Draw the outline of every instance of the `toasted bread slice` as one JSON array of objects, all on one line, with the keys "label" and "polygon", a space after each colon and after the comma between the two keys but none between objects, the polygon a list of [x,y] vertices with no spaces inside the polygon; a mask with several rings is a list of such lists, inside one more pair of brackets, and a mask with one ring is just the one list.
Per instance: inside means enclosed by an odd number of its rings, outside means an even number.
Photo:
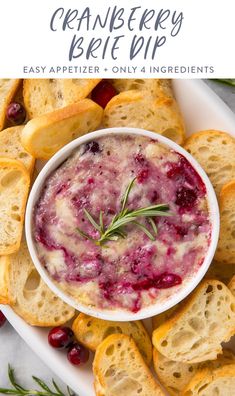
[{"label": "toasted bread slice", "polygon": [[153,317],[152,318],[152,326],[153,330],[160,326],[162,324],[171,317],[174,313],[179,307],[179,304],[177,304],[177,305],[171,308],[164,312]]},{"label": "toasted bread slice", "polygon": [[19,79],[0,79],[0,132],[4,127],[6,119],[6,111],[8,106],[11,102],[20,84],[21,80]]},{"label": "toasted bread slice", "polygon": [[10,260],[9,256],[0,256],[0,304],[9,304],[10,302],[9,294],[8,290],[9,280],[9,268]]},{"label": "toasted bread slice", "polygon": [[39,116],[67,106],[71,104],[79,102],[82,99],[86,98],[93,89],[100,81],[100,79],[28,79],[24,80],[23,93],[25,106],[27,110],[30,119],[34,118]]},{"label": "toasted bread slice", "polygon": [[220,214],[220,233],[219,240],[215,256],[215,259],[226,264],[235,264],[235,179],[222,187],[219,198]]},{"label": "toasted bread slice", "polygon": [[235,275],[234,275],[228,284],[228,287],[234,296],[235,296]]},{"label": "toasted bread slice", "polygon": [[13,310],[29,324],[35,326],[47,327],[60,325],[65,323],[73,317],[75,313],[74,309],[70,307],[57,297],[47,286],[40,277],[33,264],[30,257],[25,240],[23,237],[20,249],[17,253],[9,256],[9,264],[6,268],[5,275],[8,279],[7,292],[7,298]]},{"label": "toasted bread slice", "polygon": [[5,158],[0,158],[0,219],[1,217],[0,226],[0,255],[6,255],[14,253],[18,250],[20,245],[23,227],[26,203],[30,185],[30,177],[28,172],[23,164],[16,160]]},{"label": "toasted bread slice", "polygon": [[225,265],[224,264],[217,261],[213,260],[205,276],[208,279],[217,279],[222,282],[226,284],[227,284],[235,273],[235,264]]},{"label": "toasted bread slice", "polygon": [[167,79],[115,79],[111,80],[112,85],[114,86],[118,93],[131,90],[145,91],[146,94],[151,95],[155,97],[173,97],[173,94],[171,80]]},{"label": "toasted bread slice", "polygon": [[208,175],[218,196],[223,185],[234,179],[235,181],[235,139],[230,135],[224,132],[213,130],[207,130],[192,134],[186,141],[183,147],[196,158]]},{"label": "toasted bread slice", "polygon": [[95,351],[100,343],[108,336],[116,333],[125,334],[131,336],[134,340],[142,355],[148,365],[150,365],[152,358],[152,346],[150,338],[148,334],[141,321],[125,322],[120,322],[106,321],[99,319],[94,318],[90,316],[80,313],[75,320],[73,324],[72,328],[76,337],[78,341],[91,350]]},{"label": "toasted bread slice", "polygon": [[170,395],[175,396],[180,396],[187,385],[196,373],[200,363],[188,364],[189,363],[176,362],[168,359],[157,351],[155,347],[153,350],[153,362],[155,371],[161,384],[166,388]]},{"label": "toasted bread slice", "polygon": [[47,160],[61,148],[72,140],[80,136],[98,128],[102,120],[103,110],[102,108],[90,99],[85,99],[77,103],[55,111],[51,113],[43,115],[33,119],[27,123],[22,133],[22,145],[30,154],[36,158]]},{"label": "toasted bread slice", "polygon": [[3,130],[0,135],[0,157],[4,157],[18,160],[22,162],[31,175],[33,171],[34,167],[35,161],[34,157],[24,149],[21,143],[21,136],[24,126],[13,126],[15,127],[8,128]]},{"label": "toasted bread slice", "polygon": [[235,332],[235,298],[229,289],[221,282],[214,280],[204,280],[191,295],[187,302],[176,311],[175,315],[160,326],[153,332],[153,344],[158,351],[170,360],[188,363],[196,363],[208,360],[216,359],[218,354],[222,352],[221,343],[228,341]]},{"label": "toasted bread slice", "polygon": [[198,371],[189,383],[186,388],[182,394],[184,396],[231,396],[235,394],[235,364],[231,364],[229,365],[225,365],[219,368],[215,369],[208,368],[204,368]]},{"label": "toasted bread slice", "polygon": [[184,122],[177,104],[173,98],[162,97],[160,98],[155,98],[147,95],[144,91],[131,90],[120,93],[112,98],[107,105],[104,111],[104,127],[137,127],[156,132],[169,138],[180,144],[183,143],[185,136]]},{"label": "toasted bread slice", "polygon": [[112,334],[105,339],[97,348],[93,365],[93,370],[95,378],[96,394],[100,396],[118,396],[123,395],[134,396],[138,395],[143,396],[163,396],[164,394],[158,384],[156,383],[152,374],[145,362],[136,345],[132,338],[123,334]]},{"label": "toasted bread slice", "polygon": [[235,364],[235,355],[229,350],[224,350],[222,355],[219,355],[217,360],[191,364],[187,363],[177,362],[171,361],[162,355],[154,348],[153,354],[153,358],[154,368],[160,381],[166,388],[170,395],[175,396],[181,396],[183,391],[194,376],[198,370],[204,367],[210,367],[214,369],[222,366],[226,364]]}]

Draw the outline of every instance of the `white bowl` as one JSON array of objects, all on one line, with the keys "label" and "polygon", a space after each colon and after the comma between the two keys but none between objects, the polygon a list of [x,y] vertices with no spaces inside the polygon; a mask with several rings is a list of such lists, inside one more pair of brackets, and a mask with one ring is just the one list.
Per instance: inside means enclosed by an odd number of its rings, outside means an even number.
[{"label": "white bowl", "polygon": [[[132,128],[111,128],[93,132],[83,136],[73,141],[64,147],[51,158],[44,167],[37,178],[30,193],[26,211],[26,218],[25,222],[26,238],[30,254],[35,266],[42,278],[52,291],[69,305],[86,314],[106,320],[121,321],[127,321],[147,318],[164,312],[178,303],[191,293],[201,280],[207,271],[213,258],[217,245],[219,234],[219,209],[215,193],[210,181],[205,172],[194,158],[186,151],[181,147],[172,141],[156,133],[140,129]],[[43,266],[38,258],[33,235],[33,214],[35,205],[41,193],[41,191],[47,177],[66,160],[79,145],[86,143],[97,138],[118,133],[118,134],[141,135],[156,140],[183,155],[192,165],[201,177],[206,187],[211,224],[212,228],[211,237],[211,242],[203,262],[198,271],[188,283],[175,293],[173,287],[171,296],[163,302],[158,302],[142,309],[136,313],[131,312],[121,309],[110,310],[106,309],[105,310],[87,306],[76,301],[59,288],[53,281]]]}]

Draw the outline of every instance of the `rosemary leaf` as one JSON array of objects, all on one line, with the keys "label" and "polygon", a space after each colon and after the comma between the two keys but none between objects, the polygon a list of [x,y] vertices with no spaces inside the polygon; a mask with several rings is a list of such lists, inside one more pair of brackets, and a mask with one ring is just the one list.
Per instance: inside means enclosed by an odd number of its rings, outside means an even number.
[{"label": "rosemary leaf", "polygon": [[142,224],[138,222],[134,221],[133,223],[137,226],[148,236],[150,240],[154,241],[155,239],[154,235],[152,235],[148,229]]},{"label": "rosemary leaf", "polygon": [[137,178],[133,178],[129,184],[127,188],[121,201],[122,204],[121,213],[123,212],[126,206],[128,200],[129,194],[133,186],[136,179]]},{"label": "rosemary leaf", "polygon": [[101,228],[96,222],[90,214],[85,208],[84,211],[84,212],[86,216],[95,229],[99,231],[100,232],[101,232]]},{"label": "rosemary leaf", "polygon": [[96,241],[94,239],[84,232],[79,228],[77,226],[76,230],[80,235],[86,239],[93,241]]},{"label": "rosemary leaf", "polygon": [[148,220],[150,224],[151,225],[155,235],[157,235],[158,232],[157,227],[153,219],[151,218],[152,217],[148,218]]}]

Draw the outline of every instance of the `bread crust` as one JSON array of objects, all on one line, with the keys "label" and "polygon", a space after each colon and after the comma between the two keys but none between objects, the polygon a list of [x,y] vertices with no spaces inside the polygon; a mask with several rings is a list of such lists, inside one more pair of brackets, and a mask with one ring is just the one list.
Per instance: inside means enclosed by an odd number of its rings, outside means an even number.
[{"label": "bread crust", "polygon": [[198,390],[200,390],[200,388],[210,384],[215,381],[221,378],[229,378],[234,379],[235,375],[235,364],[229,364],[213,370],[209,368],[205,368],[198,370],[198,371],[189,383],[185,389],[183,393],[183,396],[199,396]]},{"label": "bread crust", "polygon": [[11,300],[9,294],[9,287],[8,289],[9,283],[9,270],[10,260],[9,256],[0,256],[0,304],[10,304],[11,302]]},{"label": "bread crust", "polygon": [[[0,157],[0,169],[3,168],[7,168],[10,170],[14,170],[18,171],[23,175],[24,181],[24,192],[21,203],[19,212],[20,220],[18,224],[19,230],[19,238],[14,244],[7,246],[0,245],[0,255],[8,255],[14,253],[19,250],[22,235],[25,212],[25,211],[30,184],[30,177],[29,173],[23,164],[17,160],[6,158],[4,158]],[[8,198],[6,195],[5,199],[7,200]],[[14,194],[14,190],[12,193]]]},{"label": "bread crust", "polygon": [[[95,352],[99,344],[109,335],[113,333],[120,333],[132,336],[147,364],[150,365],[152,360],[152,346],[150,338],[144,326],[141,321],[127,322],[116,322],[103,320],[99,319],[80,313],[73,322],[72,329],[75,335],[79,342],[92,351]],[[89,334],[89,337],[86,335]]]},{"label": "bread crust", "polygon": [[[12,101],[20,85],[21,81],[20,79],[0,79],[0,132],[4,127],[6,119],[6,111],[8,106]],[[6,86],[9,85],[9,87]]]},{"label": "bread crust", "polygon": [[[105,391],[108,390],[103,373],[104,367],[102,363],[107,355],[107,367],[110,367],[110,362],[108,363],[109,360],[108,355],[106,352],[109,347],[117,346],[121,343],[126,344],[126,350],[129,349],[128,352],[133,354],[133,361],[141,367],[141,375],[143,375],[146,380],[146,386],[149,390],[149,393],[141,393],[141,395],[146,396],[151,396],[151,394],[157,396],[163,396],[164,394],[161,389],[155,381],[150,370],[144,361],[142,356],[139,351],[135,343],[132,338],[126,335],[122,334],[112,334],[105,339],[98,347],[96,351],[95,356],[93,363],[93,372],[95,377],[96,391],[98,387],[98,391],[97,395],[105,395]],[[121,358],[117,356],[116,352],[115,357],[118,361],[120,366],[119,369],[126,370],[127,376],[130,369],[131,362],[125,362],[125,368],[123,365],[123,361],[121,364]],[[104,390],[104,393],[100,393],[100,389]],[[117,366],[117,360],[116,361],[115,366]]]},{"label": "bread crust", "polygon": [[[210,358],[205,351],[205,356],[198,356],[198,358],[182,358],[176,358],[176,356],[168,356],[165,351],[161,344],[168,333],[173,329],[176,324],[180,323],[181,319],[187,314],[192,307],[197,301],[202,293],[212,286],[215,287],[226,287],[223,283],[215,280],[203,280],[199,286],[196,289],[172,316],[164,323],[154,330],[152,338],[152,343],[156,349],[170,360],[181,361],[187,363],[195,363],[204,361],[209,359],[211,360],[216,359],[218,354],[222,353],[222,348],[221,343],[229,341],[231,337],[235,334],[235,319],[232,321],[233,325],[228,328],[227,332],[221,340],[218,345],[214,345],[213,353],[214,354],[210,353]],[[234,297],[229,290],[228,290],[231,295],[234,305],[235,301]],[[205,343],[204,351],[206,347],[206,340]]]},{"label": "bread crust", "polygon": [[[57,109],[65,107],[71,104],[76,103],[88,96],[93,89],[102,79],[25,79],[23,85],[23,94],[25,106],[30,119],[52,112]],[[31,101],[37,97],[36,103]]]},{"label": "bread crust", "polygon": [[33,157],[45,160],[47,160],[57,151],[72,140],[98,127],[102,121],[103,109],[90,99],[84,99],[79,102],[40,116],[29,121],[24,128],[22,134],[22,145]]}]

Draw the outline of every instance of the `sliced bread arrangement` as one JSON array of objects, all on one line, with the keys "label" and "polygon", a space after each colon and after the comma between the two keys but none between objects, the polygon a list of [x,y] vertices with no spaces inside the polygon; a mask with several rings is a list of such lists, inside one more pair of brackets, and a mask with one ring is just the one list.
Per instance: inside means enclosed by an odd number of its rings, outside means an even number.
[{"label": "sliced bread arrangement", "polygon": [[125,322],[120,322],[106,321],[99,319],[80,313],[74,321],[72,328],[76,337],[78,341],[89,349],[95,352],[100,343],[107,337],[112,334],[125,334],[133,338],[146,363],[150,365],[152,358],[152,344],[149,336],[144,326],[141,321]]},{"label": "sliced bread arrangement", "polygon": [[25,106],[30,119],[52,112],[57,109],[62,108],[86,98],[97,84],[99,83],[100,79],[25,79],[23,86],[23,97]]},{"label": "sliced bread arrangement", "polygon": [[84,134],[94,130],[99,126],[102,120],[103,111],[102,108],[90,99],[85,99],[76,103],[50,113],[36,117],[27,123],[22,132],[22,146],[36,158],[47,160],[61,148],[72,140]]},{"label": "sliced bread arrangement", "polygon": [[20,245],[24,221],[25,210],[30,184],[30,176],[26,168],[20,161],[7,158],[0,158],[0,219],[1,217],[0,226],[0,255],[6,255],[14,253],[19,249]]},{"label": "sliced bread arrangement", "polygon": [[234,180],[224,185],[221,190],[219,197],[220,215],[220,236],[216,253],[215,258],[217,261],[227,264],[235,264],[235,178]]},{"label": "sliced bread arrangement", "polygon": [[234,395],[235,389],[235,363],[230,365],[225,365],[219,368],[215,369],[205,368],[198,371],[192,379],[183,393],[182,396],[199,396],[203,395],[208,396],[230,396]]},{"label": "sliced bread arrangement", "polygon": [[209,176],[209,177],[218,196],[223,185],[235,179],[235,139],[227,133],[215,130],[207,130],[205,131],[201,131],[193,134],[188,138],[184,144],[184,148],[197,160]]},{"label": "sliced bread arrangement", "polygon": [[[0,277],[5,284],[5,300],[9,302],[14,311],[28,323],[34,326],[39,326],[43,327],[56,326],[65,323],[73,317],[75,312],[74,309],[63,302],[54,294],[42,280],[35,268],[29,254],[25,239],[23,238],[19,251],[12,255],[6,258],[2,257],[2,261],[6,260],[3,268],[3,273]],[[4,303],[4,299],[0,298],[0,303]],[[0,282],[0,291],[1,289],[1,280]]]},{"label": "sliced bread arrangement", "polygon": [[10,104],[16,93],[19,87],[20,83],[20,79],[0,79],[0,131],[4,128],[6,121],[6,114],[8,105]]},{"label": "sliced bread arrangement", "polygon": [[173,316],[164,323],[154,330],[152,339],[154,347],[163,355],[170,360],[186,363],[196,363],[217,358],[218,354],[222,353],[222,348],[221,344],[228,341],[235,333],[235,297],[228,288],[228,287],[221,282],[214,280],[204,280],[192,294],[188,301],[175,312]]},{"label": "sliced bread arrangement", "polygon": [[[79,313],[73,322],[72,329],[79,344],[95,354],[93,366],[95,392],[97,396],[164,396],[164,392],[156,381],[149,367],[151,363],[153,349],[153,365],[159,381],[172,396],[232,396],[235,392],[235,358],[232,352],[224,349],[224,345],[235,333],[235,186],[235,139],[227,133],[214,130],[196,132],[185,141],[185,128],[183,119],[174,96],[170,80],[148,79],[118,79],[106,81],[111,85],[99,100],[95,100],[100,94],[100,79],[31,79],[23,81],[23,91],[19,92],[21,80],[0,80],[0,291],[0,304],[9,304],[16,313],[32,326],[49,327],[63,325],[74,317],[75,311],[50,291],[38,274],[31,260],[24,237],[22,238],[25,208],[30,185],[34,181],[35,159],[47,160],[68,142],[103,125],[107,127],[127,126],[147,129],[161,134],[184,146],[200,163],[211,180],[219,200],[221,219],[220,238],[215,258],[205,278],[188,299],[152,319],[153,330],[152,339],[141,321],[125,322],[114,322],[98,319]],[[6,109],[14,99],[24,104],[27,112],[26,120],[19,125],[6,128]],[[91,94],[96,87],[96,94]]]},{"label": "sliced bread arrangement", "polygon": [[185,129],[183,119],[176,102],[174,98],[164,95],[161,96],[151,95],[149,91],[141,90],[136,89],[122,92],[111,99],[105,108],[104,113],[104,126],[108,128],[111,127],[126,127],[124,126],[140,128],[156,132],[169,138],[180,144],[182,144],[185,138]]},{"label": "sliced bread arrangement", "polygon": [[135,396],[164,396],[164,394],[160,387],[155,380],[150,370],[144,361],[135,343],[131,337],[123,334],[114,334],[109,336],[98,346],[93,363],[93,370],[95,378],[95,387],[97,396],[118,396],[122,395]]}]

